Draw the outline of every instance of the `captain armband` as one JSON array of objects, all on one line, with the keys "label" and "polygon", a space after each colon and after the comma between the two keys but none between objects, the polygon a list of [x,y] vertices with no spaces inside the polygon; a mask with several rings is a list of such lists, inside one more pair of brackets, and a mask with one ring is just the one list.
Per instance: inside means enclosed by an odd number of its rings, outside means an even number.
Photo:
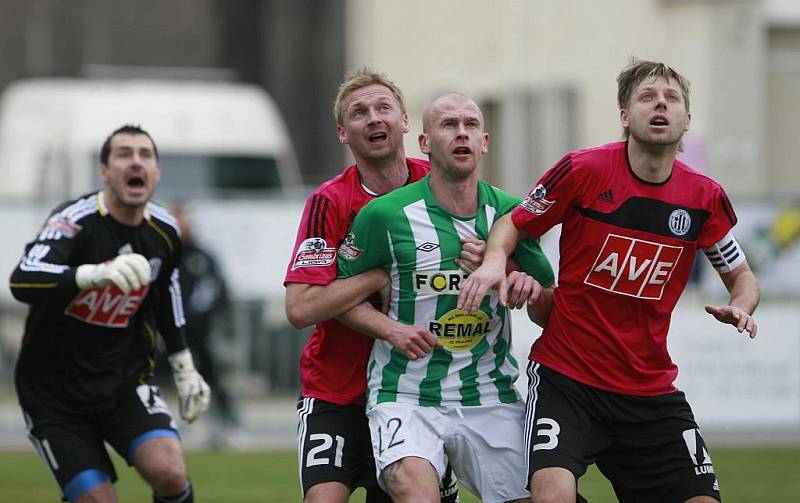
[{"label": "captain armband", "polygon": [[726,273],[735,269],[746,260],[744,252],[730,231],[721,240],[712,246],[703,250],[703,251],[713,266],[719,273]]}]

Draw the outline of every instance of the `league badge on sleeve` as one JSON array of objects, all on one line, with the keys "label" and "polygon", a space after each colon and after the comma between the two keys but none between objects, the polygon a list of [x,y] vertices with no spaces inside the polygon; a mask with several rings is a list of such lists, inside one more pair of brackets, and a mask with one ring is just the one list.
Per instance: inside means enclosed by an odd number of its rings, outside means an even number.
[{"label": "league badge on sleeve", "polygon": [[301,243],[292,266],[292,271],[302,267],[324,267],[333,264],[336,254],[335,248],[329,247],[325,239],[316,237],[307,239]]},{"label": "league badge on sleeve", "polygon": [[546,199],[546,189],[542,184],[538,184],[520,204],[527,211],[537,216],[545,213],[555,201],[550,201]]},{"label": "league badge on sleeve", "polygon": [[363,250],[362,250],[355,246],[354,241],[355,241],[355,237],[353,233],[349,232],[340,246],[338,253],[340,257],[347,260],[352,261],[359,257]]}]

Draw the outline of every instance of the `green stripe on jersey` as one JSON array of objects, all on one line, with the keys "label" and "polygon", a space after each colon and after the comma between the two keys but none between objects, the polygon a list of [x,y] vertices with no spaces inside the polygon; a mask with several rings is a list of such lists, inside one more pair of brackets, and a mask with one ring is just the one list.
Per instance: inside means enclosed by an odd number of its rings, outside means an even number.
[{"label": "green stripe on jersey", "polygon": [[[436,335],[444,346],[421,359],[410,361],[386,341],[378,340],[374,344],[369,366],[369,406],[384,402],[404,402],[430,406],[453,404],[472,405],[513,402],[519,399],[513,384],[518,375],[517,365],[510,353],[510,329],[505,309],[500,306],[494,292],[484,298],[479,312],[467,314],[456,308],[460,285],[466,276],[453,262],[460,254],[462,238],[487,239],[491,223],[512,210],[519,200],[483,182],[478,185],[478,212],[467,218],[451,215],[442,208],[431,194],[427,178],[375,199],[362,209],[354,221],[347,249],[340,253],[339,267],[340,277],[349,277],[379,266],[390,273],[390,298],[388,315],[404,323],[426,328]],[[517,249],[523,269],[546,285],[551,285],[553,274],[537,243],[531,240]]]}]

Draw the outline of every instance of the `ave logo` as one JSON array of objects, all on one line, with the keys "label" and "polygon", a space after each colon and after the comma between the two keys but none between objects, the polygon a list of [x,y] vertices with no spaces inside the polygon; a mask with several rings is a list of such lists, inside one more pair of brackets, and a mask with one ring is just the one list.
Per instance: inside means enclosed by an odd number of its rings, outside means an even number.
[{"label": "ave logo", "polygon": [[137,312],[148,292],[149,285],[143,286],[126,294],[118,287],[113,284],[107,287],[82,290],[78,295],[66,308],[65,314],[90,324],[111,328],[123,328],[128,327],[130,320]]},{"label": "ave logo", "polygon": [[682,253],[682,248],[613,234],[609,234],[591,269],[586,278],[584,283],[612,292],[645,299],[661,299],[665,287]]}]

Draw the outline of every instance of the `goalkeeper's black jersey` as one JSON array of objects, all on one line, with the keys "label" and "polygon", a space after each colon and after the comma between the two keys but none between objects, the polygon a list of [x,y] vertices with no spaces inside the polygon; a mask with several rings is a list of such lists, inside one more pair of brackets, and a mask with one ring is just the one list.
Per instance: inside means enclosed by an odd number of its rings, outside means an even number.
[{"label": "goalkeeper's black jersey", "polygon": [[[136,227],[124,225],[113,219],[107,209],[102,191],[60,205],[50,215],[35,240],[26,245],[25,253],[9,281],[14,298],[31,305],[16,369],[16,385],[21,406],[30,411],[42,405],[80,414],[114,406],[114,398],[149,379],[154,368],[157,331],[164,337],[169,354],[185,347],[183,312],[178,267],[182,247],[176,222],[163,207],[151,202],[147,204],[144,221]],[[116,285],[80,290],[75,284],[75,270],[79,265],[101,263],[127,253],[138,253],[147,258],[152,270],[151,283],[125,294]]]}]

